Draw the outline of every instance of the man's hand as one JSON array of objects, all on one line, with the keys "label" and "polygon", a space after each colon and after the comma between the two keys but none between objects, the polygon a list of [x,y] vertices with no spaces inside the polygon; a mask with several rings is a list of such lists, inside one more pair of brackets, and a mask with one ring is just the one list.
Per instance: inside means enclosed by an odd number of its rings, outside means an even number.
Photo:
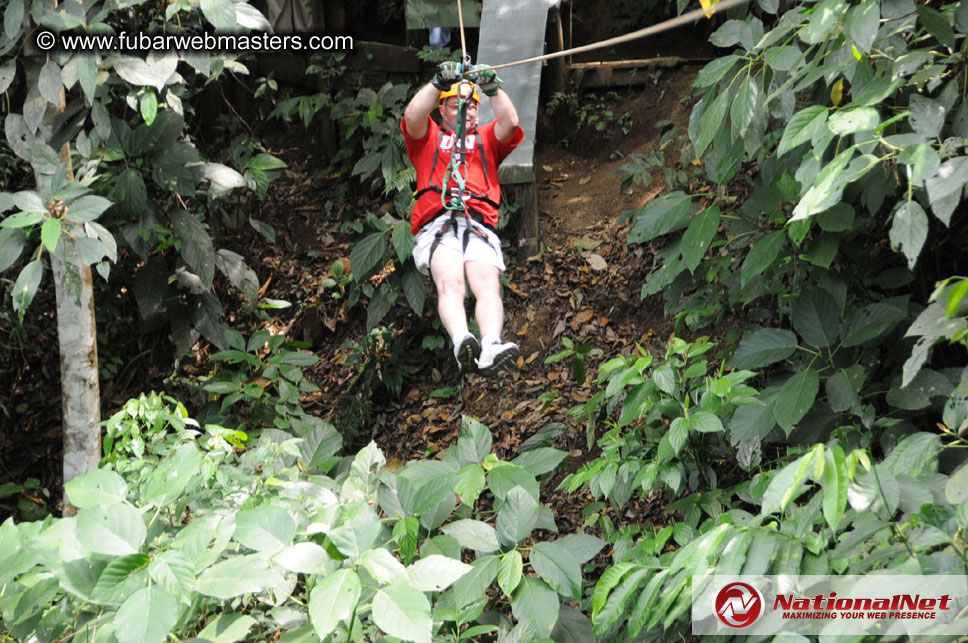
[{"label": "man's hand", "polygon": [[446,61],[439,64],[436,73],[431,82],[435,88],[441,91],[445,91],[460,79],[460,64],[456,62]]},{"label": "man's hand", "polygon": [[503,81],[496,73],[496,72],[487,65],[474,65],[471,69],[471,78],[479,87],[485,95],[492,97],[497,94],[499,86]]}]

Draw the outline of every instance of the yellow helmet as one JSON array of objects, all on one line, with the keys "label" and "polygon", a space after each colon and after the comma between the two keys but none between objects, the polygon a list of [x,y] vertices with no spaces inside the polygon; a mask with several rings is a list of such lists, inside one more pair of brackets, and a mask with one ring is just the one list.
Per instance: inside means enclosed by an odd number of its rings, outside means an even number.
[{"label": "yellow helmet", "polygon": [[459,96],[462,98],[468,98],[469,89],[472,90],[471,100],[479,103],[480,101],[478,93],[474,84],[467,81],[463,81],[455,83],[447,90],[440,92],[438,103],[442,102],[450,97]]}]

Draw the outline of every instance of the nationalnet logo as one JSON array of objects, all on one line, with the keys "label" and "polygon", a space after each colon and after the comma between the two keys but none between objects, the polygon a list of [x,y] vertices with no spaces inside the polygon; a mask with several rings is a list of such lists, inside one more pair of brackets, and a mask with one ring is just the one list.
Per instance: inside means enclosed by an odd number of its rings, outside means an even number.
[{"label": "nationalnet logo", "polygon": [[773,635],[780,634],[867,635],[968,635],[968,576],[885,575],[873,576],[757,576],[697,575],[692,577],[693,633],[699,635]]},{"label": "nationalnet logo", "polygon": [[753,625],[760,617],[764,610],[764,600],[762,595],[756,587],[743,582],[734,582],[726,585],[715,594],[715,613],[721,622],[732,628],[744,628]]}]

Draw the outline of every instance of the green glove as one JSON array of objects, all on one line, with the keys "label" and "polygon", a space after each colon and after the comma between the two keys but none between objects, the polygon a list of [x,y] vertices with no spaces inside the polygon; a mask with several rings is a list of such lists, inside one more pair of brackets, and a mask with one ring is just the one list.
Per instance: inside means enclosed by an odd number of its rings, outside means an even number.
[{"label": "green glove", "polygon": [[460,79],[460,64],[452,61],[446,61],[439,64],[436,73],[431,82],[439,91],[445,91]]},{"label": "green glove", "polygon": [[471,67],[471,78],[478,86],[485,95],[492,97],[497,94],[499,86],[503,81],[496,73],[496,72],[487,65],[475,65]]}]

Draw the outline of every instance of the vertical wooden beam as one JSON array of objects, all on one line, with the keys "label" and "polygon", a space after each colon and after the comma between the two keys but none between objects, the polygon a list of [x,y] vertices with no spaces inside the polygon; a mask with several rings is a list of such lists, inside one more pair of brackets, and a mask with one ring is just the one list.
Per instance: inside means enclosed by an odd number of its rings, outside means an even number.
[{"label": "vertical wooden beam", "polygon": [[524,183],[507,185],[503,187],[505,197],[509,204],[515,204],[519,207],[512,216],[516,224],[518,244],[517,249],[517,256],[519,261],[523,261],[539,252],[539,225],[536,186],[534,182]]}]

